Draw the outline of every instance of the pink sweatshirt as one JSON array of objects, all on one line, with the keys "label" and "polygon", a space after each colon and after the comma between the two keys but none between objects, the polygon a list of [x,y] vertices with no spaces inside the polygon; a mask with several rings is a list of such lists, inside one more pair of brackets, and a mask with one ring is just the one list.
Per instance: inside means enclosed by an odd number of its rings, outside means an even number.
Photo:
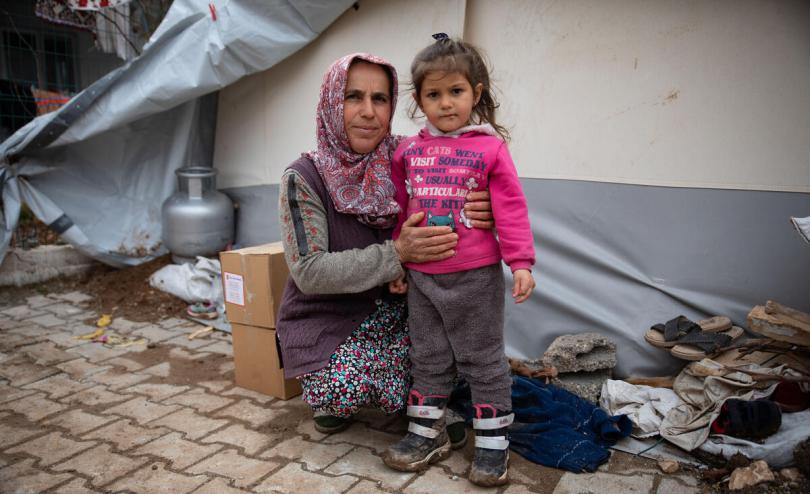
[{"label": "pink sweatshirt", "polygon": [[[423,210],[427,215],[420,226],[452,226],[459,238],[455,256],[442,261],[423,263],[406,263],[407,268],[430,274],[440,274],[473,269],[493,264],[503,259],[512,271],[531,268],[535,261],[534,245],[526,203],[513,161],[504,142],[500,138],[477,131],[471,131],[455,136],[434,136],[424,127],[418,135],[404,139],[395,151],[392,163],[392,177],[396,189],[395,198],[402,208],[393,238],[398,238],[403,222],[412,214]],[[467,191],[481,191],[489,189],[493,213],[497,230],[497,239],[494,230],[473,228],[462,212]]]}]

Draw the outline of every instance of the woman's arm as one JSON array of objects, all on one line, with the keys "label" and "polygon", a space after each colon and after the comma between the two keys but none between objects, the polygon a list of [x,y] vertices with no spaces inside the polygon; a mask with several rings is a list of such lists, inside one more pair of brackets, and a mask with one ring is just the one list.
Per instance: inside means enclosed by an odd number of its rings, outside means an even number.
[{"label": "woman's arm", "polygon": [[[397,279],[403,275],[400,259],[391,241],[362,248],[333,253],[328,252],[328,228],[326,211],[318,196],[295,171],[286,171],[281,180],[279,198],[280,223],[286,261],[290,269],[290,273],[299,289],[306,294],[358,293]],[[295,221],[290,213],[290,201],[296,202],[301,215]]]}]

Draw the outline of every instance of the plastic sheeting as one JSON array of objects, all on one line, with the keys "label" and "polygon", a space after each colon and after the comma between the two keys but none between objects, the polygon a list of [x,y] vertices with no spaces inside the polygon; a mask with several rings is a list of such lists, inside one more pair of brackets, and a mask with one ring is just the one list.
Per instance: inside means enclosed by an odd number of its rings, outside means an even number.
[{"label": "plastic sheeting", "polygon": [[[505,330],[507,355],[532,359],[539,358],[557,336],[595,331],[615,341],[617,350],[615,377],[676,375],[686,363],[645,342],[642,335],[653,324],[682,314],[695,321],[714,315],[727,315],[737,326],[746,326],[746,316],[752,307],[770,299],[806,312],[810,311],[810,300],[807,296],[807,275],[810,271],[810,251],[794,232],[788,218],[796,211],[805,211],[810,203],[810,195],[797,193],[675,188],[555,180],[521,179],[533,227],[538,262],[534,270],[538,285],[530,300],[522,304],[506,303]],[[278,224],[278,184],[229,188],[224,191],[240,203],[236,242],[242,245],[254,245],[281,240]]]},{"label": "plastic sheeting", "polygon": [[309,43],[354,2],[347,0],[272,1],[260,0],[224,0],[208,2],[176,0],[140,56],[91,85],[56,112],[39,117],[0,144],[0,200],[2,207],[0,230],[0,262],[6,254],[12,231],[16,228],[22,203],[26,203],[36,216],[82,252],[113,266],[135,265],[165,253],[160,237],[160,205],[175,190],[174,170],[186,165],[211,166],[216,108],[216,91],[247,75],[268,69]]}]

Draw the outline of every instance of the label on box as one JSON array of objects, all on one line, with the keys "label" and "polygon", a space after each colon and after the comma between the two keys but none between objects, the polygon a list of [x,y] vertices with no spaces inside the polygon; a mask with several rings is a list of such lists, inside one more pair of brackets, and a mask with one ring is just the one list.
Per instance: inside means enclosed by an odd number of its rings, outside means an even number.
[{"label": "label on box", "polygon": [[244,281],[242,276],[234,273],[224,272],[225,300],[226,302],[241,306],[245,306],[244,291]]}]

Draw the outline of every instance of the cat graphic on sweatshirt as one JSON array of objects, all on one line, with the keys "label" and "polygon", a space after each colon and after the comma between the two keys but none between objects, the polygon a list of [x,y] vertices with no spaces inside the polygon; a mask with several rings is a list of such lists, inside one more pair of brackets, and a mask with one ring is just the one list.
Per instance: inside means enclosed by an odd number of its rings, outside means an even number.
[{"label": "cat graphic on sweatshirt", "polygon": [[427,226],[449,226],[454,232],[456,229],[456,225],[452,211],[448,211],[448,213],[444,215],[433,215],[431,211],[427,211]]}]

